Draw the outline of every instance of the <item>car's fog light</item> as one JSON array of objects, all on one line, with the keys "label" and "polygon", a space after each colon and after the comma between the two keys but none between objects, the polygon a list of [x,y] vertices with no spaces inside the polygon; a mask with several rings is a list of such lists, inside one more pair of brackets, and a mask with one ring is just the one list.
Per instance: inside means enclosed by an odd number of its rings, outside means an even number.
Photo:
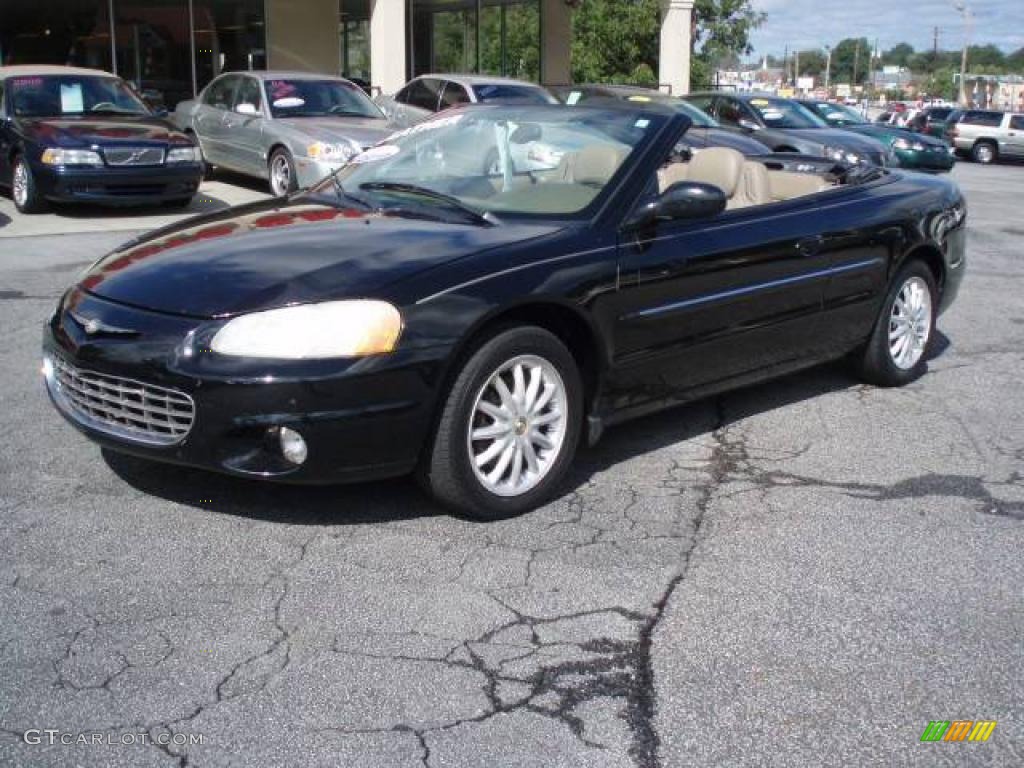
[{"label": "car's fog light", "polygon": [[41,368],[41,372],[45,379],[50,380],[53,376],[53,363],[49,356],[44,356]]},{"label": "car's fog light", "polygon": [[281,452],[285,459],[296,465],[300,465],[306,460],[308,453],[307,445],[303,438],[297,431],[287,427],[280,427],[278,436]]}]

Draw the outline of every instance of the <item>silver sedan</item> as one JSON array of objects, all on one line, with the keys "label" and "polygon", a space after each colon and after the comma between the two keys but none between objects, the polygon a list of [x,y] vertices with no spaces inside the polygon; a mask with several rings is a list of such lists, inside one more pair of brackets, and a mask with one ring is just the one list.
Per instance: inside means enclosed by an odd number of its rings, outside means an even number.
[{"label": "silver sedan", "polygon": [[351,157],[391,134],[393,128],[383,113],[358,86],[343,78],[305,73],[263,71],[226,73],[211,81],[196,99],[178,103],[172,119],[181,129],[195,134],[207,163],[270,181],[271,192],[279,196],[315,183],[347,162]]}]

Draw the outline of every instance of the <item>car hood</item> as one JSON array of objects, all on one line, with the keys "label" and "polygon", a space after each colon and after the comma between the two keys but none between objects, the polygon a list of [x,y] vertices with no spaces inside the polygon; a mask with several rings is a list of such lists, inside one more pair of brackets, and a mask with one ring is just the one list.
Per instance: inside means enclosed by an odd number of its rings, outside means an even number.
[{"label": "car hood", "polygon": [[767,151],[765,145],[755,140],[721,128],[692,126],[686,131],[682,141],[695,148],[703,148],[711,146],[724,147],[735,149],[748,156],[754,156],[763,155]]},{"label": "car hood", "polygon": [[264,201],[192,219],[157,231],[131,242],[98,261],[84,274],[79,287],[97,296],[128,305],[171,314],[205,318],[231,315],[294,304],[342,298],[375,296],[388,285],[444,263],[505,244],[550,234],[558,225],[515,224],[483,226],[398,217],[324,204],[307,195],[286,200]]},{"label": "car hood", "polygon": [[86,147],[94,145],[108,146],[113,144],[158,143],[186,143],[188,139],[164,119],[151,116],[105,115],[99,116],[29,118],[21,117],[16,119],[20,132],[38,143],[63,147]]},{"label": "car hood", "polygon": [[318,118],[310,117],[277,118],[274,122],[287,128],[290,132],[307,136],[313,140],[336,142],[351,140],[357,142],[364,148],[377,143],[393,133],[394,129],[385,118],[329,117]]},{"label": "car hood", "polygon": [[865,125],[856,125],[845,128],[850,131],[873,138],[887,144],[891,144],[901,137],[913,142],[919,142],[927,146],[945,146],[945,142],[925,134],[918,133],[902,128],[893,126]]},{"label": "car hood", "polygon": [[864,152],[877,152],[880,148],[874,139],[865,136],[861,136],[842,129],[819,128],[793,129],[793,135],[812,141],[816,141],[824,145],[837,146]]}]

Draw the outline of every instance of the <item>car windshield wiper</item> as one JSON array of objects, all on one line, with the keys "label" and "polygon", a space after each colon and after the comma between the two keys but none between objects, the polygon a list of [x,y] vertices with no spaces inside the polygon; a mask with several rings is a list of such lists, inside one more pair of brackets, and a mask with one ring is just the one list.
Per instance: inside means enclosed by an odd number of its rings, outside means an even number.
[{"label": "car windshield wiper", "polygon": [[366,182],[360,185],[360,189],[384,191],[392,191],[422,197],[439,202],[463,212],[482,225],[490,226],[494,223],[487,214],[463,202],[459,198],[425,187],[412,184],[397,182],[379,181],[375,182]]},{"label": "car windshield wiper", "polygon": [[346,190],[336,172],[330,175],[334,188],[338,198],[351,201],[368,211],[372,211],[377,210],[375,206],[367,200]]},{"label": "car windshield wiper", "polygon": [[127,115],[140,116],[148,114],[141,111],[106,107],[106,108],[86,110],[88,111],[83,114],[110,114]]}]

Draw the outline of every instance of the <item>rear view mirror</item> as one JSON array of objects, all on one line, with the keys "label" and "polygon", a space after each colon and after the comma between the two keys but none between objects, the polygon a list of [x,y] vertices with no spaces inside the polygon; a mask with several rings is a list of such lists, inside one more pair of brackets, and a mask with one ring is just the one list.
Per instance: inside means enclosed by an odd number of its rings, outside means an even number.
[{"label": "rear view mirror", "polygon": [[235,110],[237,113],[250,116],[254,116],[258,114],[258,110],[254,104],[242,102],[236,105]]}]

